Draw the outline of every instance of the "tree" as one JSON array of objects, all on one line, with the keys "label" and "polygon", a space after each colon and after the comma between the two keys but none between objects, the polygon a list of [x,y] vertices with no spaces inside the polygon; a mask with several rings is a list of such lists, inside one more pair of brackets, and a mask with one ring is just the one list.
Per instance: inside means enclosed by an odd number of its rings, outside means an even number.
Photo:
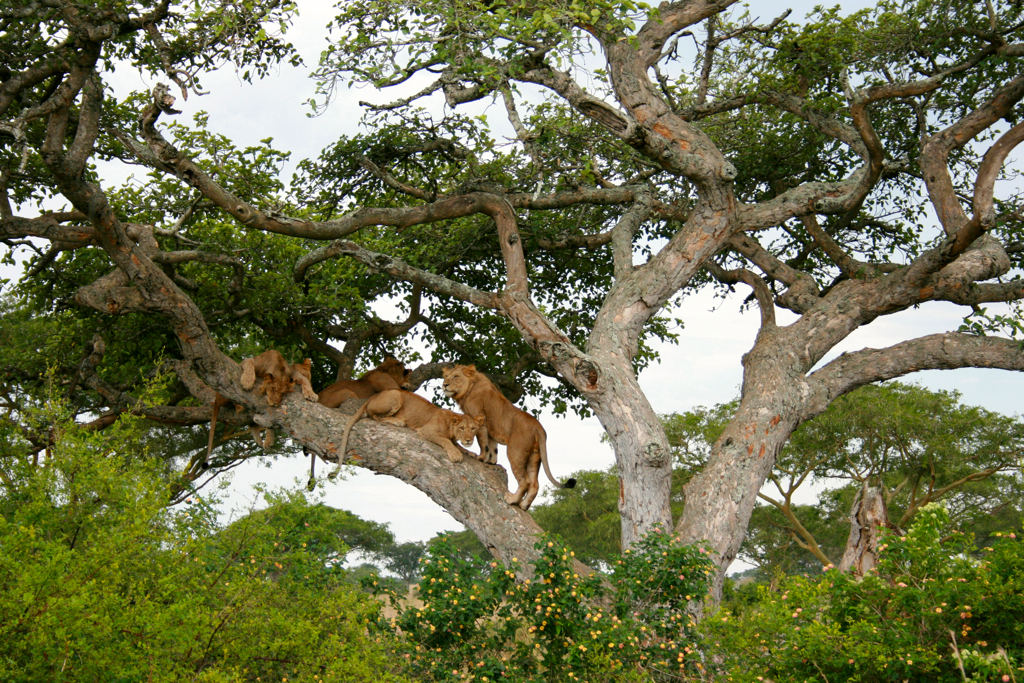
[{"label": "tree", "polygon": [[392,544],[382,549],[381,553],[385,566],[396,574],[407,584],[414,582],[421,574],[420,561],[427,547],[426,543],[418,542],[404,542],[399,544]]},{"label": "tree", "polygon": [[296,492],[288,494],[267,495],[269,506],[247,514],[242,525],[247,528],[260,523],[275,532],[280,544],[292,548],[301,547],[316,557],[322,566],[342,566],[349,552],[354,551],[371,555],[384,552],[394,544],[394,536],[386,525],[363,519],[348,511],[331,508],[321,503],[309,504],[303,495]]},{"label": "tree", "polygon": [[[166,424],[200,424],[215,391],[245,408],[233,420],[276,426],[318,455],[334,460],[343,417],[293,396],[277,409],[240,387],[236,360],[272,345],[294,359],[312,355],[319,387],[422,327],[435,346],[413,380],[435,376],[442,361],[476,361],[513,395],[538,391],[559,410],[573,409],[599,417],[617,454],[623,543],[630,544],[658,524],[671,525],[671,450],[664,428],[636,381],[637,367],[653,360],[644,340],[671,333],[661,315],[675,296],[704,287],[749,285],[761,315],[761,329],[744,362],[743,396],[702,469],[683,489],[687,504],[674,526],[684,540],[708,539],[723,573],[739,550],[760,489],[792,431],[856,387],[930,368],[1024,368],[1013,305],[1021,299],[1018,199],[1003,167],[1024,133],[1016,108],[1024,94],[1018,6],[979,3],[889,2],[846,16],[819,9],[803,24],[787,21],[788,12],[765,24],[729,11],[732,1],[683,1],[650,7],[627,0],[591,3],[372,0],[345,3],[333,25],[346,37],[331,44],[315,73],[328,100],[344,83],[413,89],[387,104],[367,104],[369,134],[333,144],[287,188],[275,174],[283,154],[265,144],[240,151],[201,115],[192,129],[160,123],[178,112],[165,85],[145,96],[109,94],[104,80],[113,62],[171,79],[183,95],[198,91],[205,70],[232,61],[248,80],[291,54],[280,34],[295,6],[272,0],[244,4],[117,2],[102,6],[65,0],[55,6],[23,3],[1,11],[6,71],[0,91],[4,196],[0,236],[8,245],[36,250],[8,308],[13,320],[46,319],[16,336],[59,330],[53,344],[30,346],[5,371],[20,406],[33,400],[40,366],[52,366],[73,396],[78,414],[98,428],[119,412],[135,411]],[[501,478],[479,463],[439,468],[436,448],[368,422],[351,442],[363,466],[410,480],[465,524],[501,559],[533,557],[537,523],[500,502]],[[838,343],[877,319],[940,300],[966,307],[965,328],[827,359]],[[482,98],[503,103],[519,146],[500,148],[484,119],[458,113]],[[136,381],[159,368],[173,368],[178,381],[155,409],[143,407],[131,394]],[[151,170],[147,185],[115,188],[90,164],[123,160]],[[390,323],[372,314],[368,303],[385,296],[405,300],[407,319]],[[438,120],[419,105],[441,97],[448,107]],[[33,214],[31,206],[56,199],[67,207]],[[41,450],[47,431],[21,425]],[[789,325],[776,324],[776,306],[797,315]],[[538,375],[558,378],[556,389],[541,390]],[[184,482],[202,477],[193,460]],[[984,307],[1009,301],[1009,313]]]}]

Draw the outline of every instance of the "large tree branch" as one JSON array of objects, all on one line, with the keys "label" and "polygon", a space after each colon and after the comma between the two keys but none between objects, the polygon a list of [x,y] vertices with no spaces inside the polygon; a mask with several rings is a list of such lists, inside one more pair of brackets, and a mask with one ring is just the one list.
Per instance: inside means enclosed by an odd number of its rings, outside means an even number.
[{"label": "large tree branch", "polygon": [[0,239],[16,239],[26,237],[40,237],[62,245],[67,249],[88,246],[95,243],[97,238],[94,229],[87,225],[62,225],[68,221],[83,222],[86,218],[84,213],[75,211],[64,213],[49,213],[32,219],[14,216],[0,218]]},{"label": "large tree branch", "polygon": [[[164,167],[159,170],[168,169],[238,221],[250,227],[274,233],[317,240],[336,239],[354,233],[362,227],[376,224],[401,225],[401,219],[396,219],[395,215],[404,213],[403,209],[381,209],[367,208],[334,220],[320,222],[294,218],[260,211],[221,186],[208,174],[164,139],[155,126],[156,121],[162,111],[168,111],[175,99],[166,92],[166,86],[158,86],[154,90],[154,97],[160,103],[149,106],[140,116],[140,128],[143,136],[155,156]],[[141,156],[139,161],[152,163],[151,159]],[[409,225],[424,221],[414,219]]]},{"label": "large tree branch", "polygon": [[953,259],[962,253],[982,234],[995,225],[996,217],[993,205],[994,186],[1007,155],[1024,140],[1024,121],[1014,126],[999,138],[986,154],[979,169],[975,184],[973,203],[973,216],[964,226],[957,231],[955,240],[951,248],[950,255]]},{"label": "large tree branch", "polygon": [[968,220],[966,213],[958,198],[948,167],[948,158],[951,151],[965,146],[979,134],[1007,115],[1024,96],[1024,76],[1018,76],[997,91],[993,97],[959,121],[923,141],[919,161],[931,202],[947,235],[954,236]]},{"label": "large tree branch", "polygon": [[375,270],[387,273],[399,279],[419,285],[436,292],[454,297],[485,308],[499,308],[498,294],[477,289],[435,274],[413,267],[401,260],[387,255],[367,250],[357,243],[345,240],[339,240],[302,258],[295,268],[295,279],[299,280],[311,265],[341,255],[348,256]]},{"label": "large tree branch", "polygon": [[589,94],[575,82],[568,73],[545,66],[541,68],[533,69],[516,77],[520,80],[543,86],[557,93],[579,112],[598,123],[616,136],[628,142],[632,140],[637,130],[635,121],[615,107]]},{"label": "large tree branch", "polygon": [[830,214],[846,212],[850,197],[854,196],[861,184],[861,179],[867,171],[863,168],[855,170],[846,180],[834,182],[809,182],[790,189],[770,200],[750,205],[742,205],[738,212],[738,220],[745,231],[752,231],[775,227],[794,217],[812,213]]},{"label": "large tree branch", "polygon": [[1024,371],[1024,355],[1018,341],[994,337],[981,337],[960,333],[947,333],[926,336],[882,349],[867,349],[843,355],[811,374],[808,379],[824,393],[828,401],[866,384],[897,378],[917,371],[933,369],[954,369],[968,367]]},{"label": "large tree branch", "polygon": [[[456,464],[450,463],[442,449],[423,440],[411,430],[391,426],[368,420],[359,421],[351,432],[348,454],[339,453],[341,437],[348,414],[303,401],[294,393],[288,395],[282,405],[256,417],[259,424],[283,428],[324,459],[336,461],[339,457],[377,473],[393,476],[423,491],[457,520],[472,530],[495,557],[509,565],[515,557],[521,565],[535,555],[534,545],[542,530],[529,514],[505,503],[503,496],[507,488],[507,476],[501,467],[485,464],[473,458],[467,458]],[[577,571],[591,572],[590,568],[577,564]]]},{"label": "large tree branch", "polygon": [[815,243],[828,256],[846,277],[859,277],[874,275],[875,269],[872,264],[858,261],[850,256],[828,233],[820,227],[816,215],[812,214],[806,214],[800,217],[801,222],[813,239]]},{"label": "large tree branch", "polygon": [[709,273],[722,283],[731,285],[742,282],[752,287],[756,299],[758,303],[761,315],[761,328],[775,326],[774,296],[764,280],[751,271],[746,269],[725,270],[712,261],[708,261],[705,266]]},{"label": "large tree branch", "polygon": [[647,21],[637,34],[637,50],[646,67],[650,67],[660,59],[664,45],[675,34],[708,18],[721,12],[733,4],[736,0],[692,0],[661,4],[659,8],[658,16]]},{"label": "large tree branch", "polygon": [[613,249],[613,263],[614,273],[616,278],[626,277],[633,272],[633,238],[641,226],[650,214],[652,205],[652,196],[649,190],[642,190],[637,192],[636,202],[621,218],[611,230]]},{"label": "large tree branch", "polygon": [[846,122],[818,111],[804,98],[791,93],[765,91],[747,97],[749,101],[755,101],[770,105],[794,115],[802,119],[814,130],[844,143],[848,146],[863,159],[867,159],[868,153],[857,130]]}]

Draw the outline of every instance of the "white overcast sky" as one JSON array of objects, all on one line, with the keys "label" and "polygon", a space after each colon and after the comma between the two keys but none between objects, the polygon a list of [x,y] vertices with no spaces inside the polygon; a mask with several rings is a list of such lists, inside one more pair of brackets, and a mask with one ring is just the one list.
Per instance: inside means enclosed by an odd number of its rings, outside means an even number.
[{"label": "white overcast sky", "polygon": [[[209,112],[209,131],[229,136],[240,149],[272,136],[276,148],[293,152],[287,175],[300,158],[314,158],[340,136],[359,133],[360,99],[386,103],[396,96],[367,89],[344,91],[323,116],[309,118],[307,100],[314,95],[312,82],[306,77],[327,43],[325,26],[332,16],[331,3],[299,0],[300,15],[287,36],[301,52],[307,67],[284,66],[253,86],[242,81],[230,67],[202,80],[210,94],[175,103],[184,113],[177,118],[186,124],[199,109]],[[738,393],[741,381],[741,357],[753,344],[759,321],[757,311],[740,312],[740,302],[747,292],[740,286],[737,294],[725,302],[704,296],[690,298],[672,314],[684,320],[678,344],[661,347],[661,361],[641,373],[640,384],[657,412],[669,414],[733,399]],[[399,540],[426,540],[442,530],[459,530],[462,526],[419,491],[395,479],[362,472],[334,484],[322,484],[318,495],[328,504],[389,525]],[[996,369],[921,372],[903,379],[934,389],[958,389],[966,402],[1009,414],[1024,412],[1021,376]],[[561,478],[578,469],[604,469],[615,463],[611,448],[600,441],[602,430],[597,420],[540,415],[549,436],[548,447],[553,473]],[[926,334],[957,329],[961,313],[951,304],[929,304],[879,320],[854,334],[829,357],[866,347],[882,347]],[[238,515],[255,499],[254,484],[262,482],[272,487],[305,485],[309,460],[298,456],[239,468],[233,476],[229,509]],[[760,18],[766,22],[791,6],[794,18],[803,16],[815,2],[785,3],[774,1],[756,5]],[[149,90],[157,81],[123,69],[113,81],[120,95],[130,90]],[[477,103],[490,122],[505,120],[502,103]],[[126,170],[110,169],[108,176],[122,178],[133,172],[144,178],[137,166]],[[865,6],[860,2],[843,4],[845,11]],[[793,318],[780,309],[780,325]],[[17,277],[8,268],[0,277]]]}]

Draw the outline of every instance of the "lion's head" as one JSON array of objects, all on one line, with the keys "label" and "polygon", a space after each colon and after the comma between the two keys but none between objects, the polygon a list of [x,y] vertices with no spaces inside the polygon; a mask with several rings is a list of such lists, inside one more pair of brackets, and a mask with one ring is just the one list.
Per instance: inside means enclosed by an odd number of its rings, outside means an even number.
[{"label": "lion's head", "polygon": [[412,371],[404,367],[404,363],[392,356],[388,356],[376,369],[393,377],[398,384],[402,389],[411,390],[408,378]]},{"label": "lion's head", "polygon": [[453,420],[451,432],[453,440],[461,443],[467,447],[472,446],[477,433],[484,422],[483,416],[476,418],[465,415],[456,413],[457,417]]},{"label": "lion's head", "polygon": [[462,398],[469,390],[477,378],[478,373],[474,365],[463,366],[457,365],[449,368],[443,368],[443,389],[446,396],[458,400]]},{"label": "lion's head", "polygon": [[290,392],[294,385],[294,381],[286,375],[282,374],[274,375],[269,374],[264,376],[263,382],[259,388],[259,393],[266,395],[269,404],[273,406],[280,405],[284,395]]}]

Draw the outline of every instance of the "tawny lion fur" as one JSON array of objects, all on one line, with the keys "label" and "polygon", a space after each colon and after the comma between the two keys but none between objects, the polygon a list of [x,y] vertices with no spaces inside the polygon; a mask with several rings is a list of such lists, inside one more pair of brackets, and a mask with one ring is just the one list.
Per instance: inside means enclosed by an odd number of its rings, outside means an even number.
[{"label": "tawny lion fur", "polygon": [[310,358],[294,366],[288,363],[278,351],[270,349],[255,357],[245,359],[241,362],[242,367],[241,386],[247,390],[253,387],[257,378],[264,378],[258,392],[266,395],[270,406],[279,405],[284,395],[292,390],[295,384],[299,385],[306,400],[317,401],[319,396],[313,391],[310,380]]},{"label": "tawny lion fur", "polygon": [[[316,401],[318,396],[311,388],[311,360],[307,358],[301,363],[289,365],[277,350],[268,350],[256,357],[244,359],[241,364],[243,371],[240,383],[244,389],[252,389],[258,376],[264,379],[259,391],[267,396],[269,405],[279,405],[284,394],[290,392],[296,383],[300,385],[303,395],[307,400]],[[206,456],[207,462],[213,450],[217,420],[220,409],[233,402],[216,392],[212,408],[208,449]],[[265,450],[271,448],[275,440],[274,430],[268,427],[265,431],[265,437],[260,437],[260,428],[252,424],[249,428],[254,441]],[[236,405],[236,411],[241,412],[242,406]]]},{"label": "tawny lion fur", "polygon": [[486,376],[476,370],[475,365],[457,366],[443,369],[443,385],[446,396],[454,398],[464,413],[474,418],[483,418],[484,425],[478,430],[477,439],[480,446],[480,460],[490,464],[497,464],[497,443],[506,445],[506,452],[513,473],[518,483],[516,493],[506,493],[505,501],[524,510],[528,509],[539,491],[539,469],[542,464],[549,479],[558,488],[573,488],[576,480],[570,479],[563,484],[557,481],[550,472],[546,448],[546,432],[537,419],[515,406],[502,395]]},{"label": "tawny lion fur", "polygon": [[349,436],[354,424],[365,415],[379,422],[413,429],[422,438],[443,447],[451,463],[462,462],[464,452],[453,441],[460,442],[468,446],[472,444],[481,422],[472,418],[437,406],[418,395],[404,390],[386,390],[370,397],[348,421],[344,429],[338,466],[329,477],[334,478],[339,471],[347,451]]},{"label": "tawny lion fur", "polygon": [[389,356],[376,368],[366,373],[356,380],[343,380],[329,386],[319,393],[319,403],[329,408],[336,408],[344,401],[353,398],[369,398],[375,394],[387,390],[409,389],[408,378],[411,371],[406,369],[403,363],[394,358]]}]

